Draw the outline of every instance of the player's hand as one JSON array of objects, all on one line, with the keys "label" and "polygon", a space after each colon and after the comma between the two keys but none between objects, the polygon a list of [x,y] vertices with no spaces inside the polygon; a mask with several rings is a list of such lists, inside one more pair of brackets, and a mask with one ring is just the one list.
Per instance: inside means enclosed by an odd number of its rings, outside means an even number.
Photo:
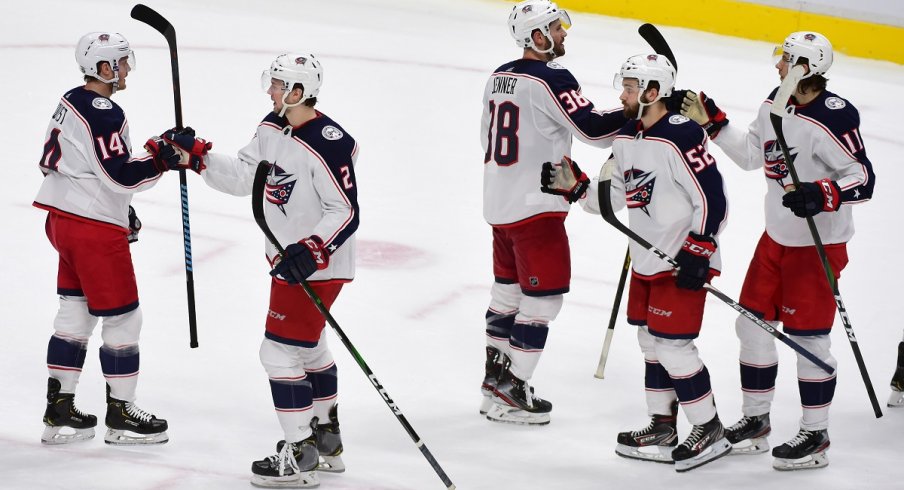
[{"label": "player's hand", "polygon": [[128,217],[129,225],[128,223],[129,233],[127,236],[128,243],[133,243],[138,241],[138,234],[141,230],[142,224],[135,211],[131,204],[128,209]]},{"label": "player's hand", "polygon": [[148,139],[144,146],[145,150],[152,156],[154,165],[157,170],[162,173],[173,168],[178,168],[180,159],[180,155],[173,146],[160,137],[153,137]]},{"label": "player's hand", "polygon": [[695,291],[701,289],[709,276],[710,261],[717,248],[717,243],[713,237],[690,232],[675,259],[679,266],[676,278],[676,287]]},{"label": "player's hand", "polygon": [[544,162],[541,172],[541,191],[545,193],[560,195],[564,197],[569,203],[573,203],[583,197],[589,185],[590,181],[586,174],[581,171],[576,162],[572,161],[569,157],[565,156],[560,163],[554,164],[550,162]]},{"label": "player's hand", "polygon": [[199,173],[207,167],[204,161],[204,157],[212,147],[212,143],[201,138],[195,137],[195,131],[189,127],[178,130],[174,129],[164,132],[163,136],[163,140],[175,147],[180,157],[179,161],[175,167],[171,166],[170,168],[174,168],[190,170]]},{"label": "player's hand", "polygon": [[729,123],[725,113],[716,105],[714,101],[706,96],[702,91],[698,94],[688,90],[685,94],[681,108],[681,114],[696,122],[705,129],[711,138],[715,138],[719,131]]},{"label": "player's hand", "polygon": [[838,210],[841,204],[840,189],[836,182],[827,178],[814,182],[804,182],[796,189],[785,194],[782,199],[783,206],[790,209],[796,216],[801,217],[813,216],[821,212],[833,212]]},{"label": "player's hand", "polygon": [[274,277],[280,275],[290,284],[298,284],[305,280],[315,272],[326,268],[329,263],[329,254],[322,248],[323,243],[319,236],[314,235],[296,243],[291,244],[286,247],[284,256],[276,263],[270,275]]}]

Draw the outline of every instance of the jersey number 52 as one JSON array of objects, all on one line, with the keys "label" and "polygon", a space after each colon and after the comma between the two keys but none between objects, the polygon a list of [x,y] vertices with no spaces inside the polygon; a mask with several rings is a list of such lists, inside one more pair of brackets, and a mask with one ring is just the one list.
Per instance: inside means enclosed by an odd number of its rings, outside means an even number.
[{"label": "jersey number 52", "polygon": [[518,151],[519,107],[510,101],[503,102],[497,106],[495,101],[490,100],[489,105],[490,119],[487,137],[487,150],[485,155],[484,164],[493,161],[500,166],[509,166],[518,162]]}]

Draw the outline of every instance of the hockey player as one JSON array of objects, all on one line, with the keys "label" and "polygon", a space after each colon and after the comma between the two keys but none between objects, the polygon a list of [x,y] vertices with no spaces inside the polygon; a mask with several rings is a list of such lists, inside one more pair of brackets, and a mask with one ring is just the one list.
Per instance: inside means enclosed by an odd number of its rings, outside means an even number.
[{"label": "hockey player", "polygon": [[[702,93],[687,93],[682,112],[706,128],[717,145],[743,170],[764,170],[768,188],[765,200],[766,226],[755,251],[742,288],[740,303],[774,325],[782,324],[786,335],[834,368],[837,363],[830,351],[830,334],[835,314],[835,301],[804,217],[812,215],[836,280],[847,263],[846,243],[854,234],[851,205],[870,200],[876,180],[859,131],[859,112],[850,102],[827,90],[825,74],[832,65],[833,51],[828,38],[816,32],[794,32],[776,49],[778,77],[784,79],[793,65],[804,65],[808,72],[798,84],[789,106],[794,116],[784,119],[783,130],[802,184],[795,190],[769,118],[777,88],[767,97],[747,132],[729,124],[724,112]],[[763,453],[770,448],[765,438],[770,432],[769,413],[774,394],[778,358],[773,337],[740,315],[735,325],[740,342],[740,368],[743,396],[742,419],[725,431],[739,454]],[[775,469],[783,470],[823,467],[829,463],[824,451],[829,447],[828,414],[837,380],[798,354],[797,371],[802,413],[798,434],[772,451]]]},{"label": "hockey player", "polygon": [[139,357],[138,343],[142,317],[129,245],[141,226],[130,204],[133,194],[153,187],[164,172],[179,165],[172,148],[160,149],[158,137],[147,141],[149,153],[133,154],[126,117],[121,107],[111,100],[112,95],[126,88],[128,74],[135,68],[134,55],[127,40],[119,33],[92,32],[79,39],[74,55],[86,82],[64,94],[50,120],[39,166],[45,177],[33,205],[48,211],[46,233],[59,258],[57,285],[60,303],[47,351],[48,386],[42,443],[61,444],[93,438],[97,417],[81,412],[74,404],[74,396],[87,352],[87,343],[98,321],[102,317],[101,369],[107,382],[106,442],[113,444],[153,444],[167,442],[167,422],[144,411],[135,404]]},{"label": "hockey player", "polygon": [[[701,328],[706,292],[701,287],[719,273],[721,262],[716,238],[726,222],[727,208],[722,177],[712,156],[707,153],[708,138],[702,129],[685,117],[667,110],[664,100],[671,94],[675,83],[675,69],[663,55],[633,55],[623,64],[615,79],[615,87],[622,90],[620,98],[626,116],[631,119],[619,132],[612,146],[615,169],[611,182],[613,211],[628,206],[629,228],[671,256],[681,265],[677,271],[639,244],[631,242],[632,271],[628,303],[628,323],[638,326],[638,338],[646,365],[645,384],[648,413],[653,417],[647,428],[618,433],[616,453],[624,457],[673,464],[680,473],[722,457],[731,450],[716,410],[709,374],[693,342]],[[545,163],[540,184],[551,192],[579,198],[572,190],[583,175],[575,163],[565,158],[561,164]],[[586,211],[599,214],[598,181],[593,180],[585,197],[578,200]],[[676,427],[678,401],[693,426],[687,438],[679,445]]]},{"label": "hockey player", "polygon": [[[486,360],[480,413],[495,421],[529,424],[548,424],[552,404],[535,394],[529,384],[546,342],[549,325],[559,312],[570,281],[570,251],[564,223],[570,204],[558,196],[543,195],[536,186],[536,176],[544,161],[558,161],[571,154],[572,136],[592,145],[606,148],[626,120],[617,109],[602,114],[582,95],[580,86],[571,73],[555,60],[565,54],[564,42],[570,22],[569,14],[548,0],[525,0],[514,6],[508,20],[508,31],[522,51],[522,58],[501,65],[489,78],[484,92],[481,135],[484,152],[484,218],[492,226],[494,282],[491,291],[491,301],[486,314]],[[578,186],[585,189],[587,180],[584,175]]]},{"label": "hockey player", "polygon": [[897,354],[896,368],[890,383],[891,387],[891,393],[887,405],[890,407],[904,407],[904,340],[898,343]]},{"label": "hockey player", "polygon": [[337,415],[337,370],[327,343],[324,318],[299,284],[306,279],[328,309],[334,302],[344,284],[354,279],[355,233],[360,219],[354,166],[358,152],[356,140],[331,118],[315,109],[324,69],[312,54],[281,54],[262,75],[262,88],[271,98],[274,110],[263,118],[252,141],[240,150],[237,157],[207,152],[208,144],[190,134],[171,132],[165,135],[166,141],[178,147],[188,163],[213,188],[239,197],[251,194],[254,175],[259,162],[265,160],[273,163],[265,189],[267,222],[281,244],[288,244],[282,258],[268,241],[265,252],[272,269],[270,304],[259,357],[268,375],[274,406],[285,438],[277,444],[277,454],[252,463],[252,484],[263,487],[312,487],[320,484],[315,471],[343,472],[345,468],[339,455],[343,452]]}]

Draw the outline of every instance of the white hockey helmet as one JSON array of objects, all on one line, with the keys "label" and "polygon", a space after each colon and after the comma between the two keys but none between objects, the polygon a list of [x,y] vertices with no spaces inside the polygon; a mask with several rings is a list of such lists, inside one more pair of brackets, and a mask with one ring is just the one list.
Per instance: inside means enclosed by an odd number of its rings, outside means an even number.
[{"label": "white hockey helmet", "polygon": [[[85,35],[78,41],[75,52],[75,58],[83,74],[97,79],[105,83],[113,83],[115,92],[119,79],[118,73],[119,69],[119,61],[124,57],[128,59],[128,63],[131,70],[136,68],[135,56],[128,42],[121,34],[106,32],[92,32]],[[108,62],[113,72],[113,79],[103,79],[98,72],[98,66],[99,62]]]},{"label": "white hockey helmet", "polygon": [[[561,20],[563,26],[567,29],[572,25],[570,17],[566,11],[558,8],[556,4],[548,0],[524,0],[514,6],[508,18],[508,28],[517,45],[522,48],[530,48],[541,53],[548,53],[552,51],[554,43],[550,34],[549,26],[556,20]],[[532,32],[538,28],[550,42],[550,48],[541,51],[532,40]]]},{"label": "white hockey helmet", "polygon": [[[311,98],[317,97],[323,80],[323,69],[318,60],[311,54],[286,53],[279,56],[271,63],[270,69],[263,72],[261,78],[261,84],[264,91],[268,91],[272,84],[272,79],[283,81],[283,109],[279,115],[283,116],[287,108],[296,106]],[[303,96],[297,103],[287,104],[286,99],[296,83],[301,84],[303,88]]]},{"label": "white hockey helmet", "polygon": [[833,48],[830,42],[826,37],[819,33],[809,31],[793,32],[786,38],[781,46],[776,47],[773,54],[777,56],[787,55],[786,60],[792,66],[798,64],[800,58],[806,58],[809,71],[803,78],[815,75],[824,75],[829,69],[833,62]]}]

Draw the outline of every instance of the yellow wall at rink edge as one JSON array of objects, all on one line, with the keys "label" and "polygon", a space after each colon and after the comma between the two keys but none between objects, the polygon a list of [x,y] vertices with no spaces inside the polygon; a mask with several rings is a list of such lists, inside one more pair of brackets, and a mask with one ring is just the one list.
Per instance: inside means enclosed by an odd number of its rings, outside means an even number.
[{"label": "yellow wall at rink edge", "polygon": [[561,8],[610,16],[636,19],[655,24],[681,27],[779,44],[788,33],[804,30],[820,32],[829,38],[835,50],[853,56],[886,60],[904,65],[904,28],[763,5],[727,0],[556,0]]}]

